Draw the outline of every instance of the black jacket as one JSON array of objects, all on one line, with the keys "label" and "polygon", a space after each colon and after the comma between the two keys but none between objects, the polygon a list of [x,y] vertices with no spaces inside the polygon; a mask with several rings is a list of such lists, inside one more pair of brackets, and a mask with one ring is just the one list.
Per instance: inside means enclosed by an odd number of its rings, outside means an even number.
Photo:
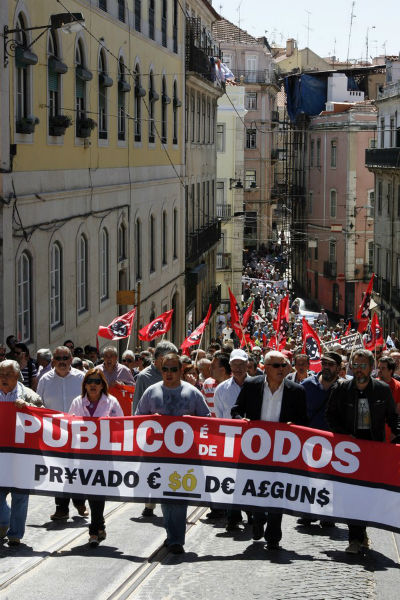
[{"label": "black jacket", "polygon": [[[385,424],[388,425],[395,436],[399,435],[400,431],[400,417],[396,414],[395,404],[389,386],[384,382],[371,378],[369,384],[364,390],[365,396],[368,400],[371,419],[371,438],[375,441],[385,441]],[[340,382],[332,392],[327,405],[326,418],[333,432],[344,434],[357,435],[357,422],[358,392],[354,380]]]},{"label": "black jacket", "polygon": [[[260,420],[262,407],[265,375],[254,377],[246,381],[243,386],[234,406],[232,407],[231,414],[233,418],[245,417],[251,420]],[[307,425],[306,398],[304,387],[285,379],[282,400],[279,422],[291,422],[298,425]]]}]

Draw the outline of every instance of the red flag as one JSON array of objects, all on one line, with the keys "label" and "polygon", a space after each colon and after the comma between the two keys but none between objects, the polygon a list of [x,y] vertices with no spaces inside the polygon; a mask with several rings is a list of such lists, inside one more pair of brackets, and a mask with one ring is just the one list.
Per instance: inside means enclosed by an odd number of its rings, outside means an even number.
[{"label": "red flag", "polygon": [[159,336],[164,334],[169,331],[171,326],[172,322],[173,309],[163,313],[157,317],[147,325],[138,332],[139,339],[143,341],[150,341]]},{"label": "red flag", "polygon": [[279,350],[283,349],[286,343],[286,336],[288,331],[289,321],[289,295],[282,298],[279,305],[278,314],[276,322],[276,331],[277,345]]},{"label": "red flag", "polygon": [[351,322],[349,319],[348,325],[345,331],[344,336],[346,336],[350,334],[351,328]]},{"label": "red flag", "polygon": [[321,343],[318,335],[303,316],[302,323],[303,353],[309,357],[310,363],[310,367],[313,371],[318,372],[321,370]]},{"label": "red flag", "polygon": [[372,351],[378,346],[383,346],[385,343],[383,337],[383,332],[382,328],[379,323],[377,313],[374,313],[370,326],[369,326],[363,340],[364,346],[367,349]]},{"label": "red flag", "polygon": [[247,325],[251,315],[252,315],[254,301],[254,299],[246,310],[242,318],[242,325],[244,329]]},{"label": "red flag", "polygon": [[276,341],[276,336],[271,336],[268,342],[267,347],[274,350],[277,350]]},{"label": "red flag", "polygon": [[116,340],[125,338],[130,336],[132,328],[133,320],[135,316],[136,312],[136,307],[130,311],[122,316],[118,316],[107,326],[99,326],[97,334],[100,337],[105,338],[111,340]]},{"label": "red flag", "polygon": [[211,314],[212,309],[212,305],[210,304],[207,314],[205,318],[195,330],[185,339],[181,345],[181,350],[182,348],[184,354],[187,354],[187,348],[193,345],[198,345],[202,336],[203,332],[209,321]]},{"label": "red flag", "polygon": [[373,285],[374,275],[373,273],[372,276],[368,284],[366,292],[363,298],[357,314],[357,319],[359,322],[358,328],[358,332],[363,333],[367,328],[370,315],[369,310],[370,303]]},{"label": "red flag", "polygon": [[255,344],[252,339],[249,333],[248,332],[244,332],[244,336],[242,336],[241,347],[242,348],[246,346],[246,345],[252,350],[255,346]]}]

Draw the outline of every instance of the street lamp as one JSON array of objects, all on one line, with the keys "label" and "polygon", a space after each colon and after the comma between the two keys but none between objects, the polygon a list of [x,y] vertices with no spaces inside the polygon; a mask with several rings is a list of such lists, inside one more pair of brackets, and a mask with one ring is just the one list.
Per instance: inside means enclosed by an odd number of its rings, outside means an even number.
[{"label": "street lamp", "polygon": [[[82,13],[61,13],[50,16],[50,25],[23,28],[9,29],[7,25],[4,26],[3,34],[4,48],[4,67],[8,66],[8,57],[15,56],[17,52],[26,52],[29,54],[28,61],[31,64],[37,64],[37,56],[32,52],[30,52],[30,48],[43,36],[46,31],[50,30],[60,29],[66,33],[72,33],[80,31],[85,24],[84,18]],[[40,34],[29,44],[24,44],[16,37],[9,37],[11,33],[19,35],[29,31],[33,31],[42,30]]]}]

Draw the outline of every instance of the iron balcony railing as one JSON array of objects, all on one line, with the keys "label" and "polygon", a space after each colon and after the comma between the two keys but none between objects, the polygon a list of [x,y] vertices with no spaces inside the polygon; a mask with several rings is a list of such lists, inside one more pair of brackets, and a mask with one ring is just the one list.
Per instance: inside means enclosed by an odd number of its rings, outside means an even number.
[{"label": "iron balcony railing", "polygon": [[186,235],[186,261],[190,262],[200,257],[200,255],[204,253],[214,246],[221,239],[221,221],[217,219],[195,232]]},{"label": "iron balcony railing", "polygon": [[400,148],[382,148],[376,149],[366,149],[365,156],[365,161],[366,167],[400,168]]},{"label": "iron balcony railing", "polygon": [[271,74],[269,70],[241,70],[235,69],[234,72],[236,82],[266,84],[270,84],[274,82],[274,78]]},{"label": "iron balcony railing", "polygon": [[225,219],[230,219],[231,215],[231,205],[229,204],[217,204],[216,207],[216,213],[218,218]]},{"label": "iron balcony railing", "polygon": [[217,253],[216,258],[216,266],[217,270],[230,270],[231,268],[231,254],[229,253]]}]

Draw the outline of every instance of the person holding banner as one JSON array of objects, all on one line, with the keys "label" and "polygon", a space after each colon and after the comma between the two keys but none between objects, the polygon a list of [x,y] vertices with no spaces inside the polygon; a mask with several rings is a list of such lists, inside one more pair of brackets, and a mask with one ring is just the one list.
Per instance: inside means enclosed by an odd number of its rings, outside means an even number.
[{"label": "person holding banner", "polygon": [[[8,536],[8,546],[18,546],[25,532],[25,525],[28,507],[29,498],[28,494],[2,488],[0,491],[0,540]],[[17,408],[22,408],[27,405],[42,406],[42,401],[39,395],[32,390],[25,386],[19,381],[20,373],[20,367],[17,361],[7,359],[0,362],[0,402],[11,402],[15,404]],[[9,492],[11,495],[11,509],[9,506],[6,499]]]},{"label": "person holding banner", "polygon": [[[87,371],[82,382],[82,393],[73,400],[70,408],[69,413],[76,416],[91,417],[124,417],[123,412],[116,398],[108,394],[108,385],[103,372],[100,368],[95,368]],[[106,538],[104,514],[105,501],[88,499],[91,516],[91,521],[89,527],[89,545],[92,547],[97,547],[101,541]]]},{"label": "person holding banner", "polygon": [[[162,381],[148,387],[140,400],[136,411],[136,415],[148,415],[195,416],[211,417],[211,413],[200,391],[192,385],[182,380],[182,365],[178,354],[170,353],[163,357],[161,367]],[[170,503],[160,503],[164,519],[164,525],[167,535],[164,545],[174,554],[180,554],[184,552],[187,508],[187,502],[178,504]]]},{"label": "person holding banner", "polygon": [[[285,379],[284,376],[287,365],[286,357],[280,352],[274,350],[266,353],[264,361],[266,375],[254,377],[245,381],[231,412],[233,418],[240,419],[292,423],[298,425],[308,425],[305,389],[300,385]],[[278,511],[272,512],[256,511],[253,518],[253,539],[258,540],[264,536],[266,543],[265,550],[276,550],[280,548],[279,543],[282,537],[281,523],[282,519],[282,513]]]},{"label": "person holding banner", "polygon": [[[356,350],[351,357],[351,366],[354,378],[349,381],[340,382],[333,390],[328,401],[326,416],[327,422],[333,432],[353,436],[360,439],[381,442],[385,442],[385,423],[389,426],[394,436],[393,442],[397,443],[400,432],[400,417],[397,415],[393,398],[389,386],[385,383],[371,377],[374,364],[374,354],[368,350]],[[350,554],[358,554],[370,546],[365,524],[359,522],[355,524],[348,524],[349,534],[349,543],[345,551]]]}]

